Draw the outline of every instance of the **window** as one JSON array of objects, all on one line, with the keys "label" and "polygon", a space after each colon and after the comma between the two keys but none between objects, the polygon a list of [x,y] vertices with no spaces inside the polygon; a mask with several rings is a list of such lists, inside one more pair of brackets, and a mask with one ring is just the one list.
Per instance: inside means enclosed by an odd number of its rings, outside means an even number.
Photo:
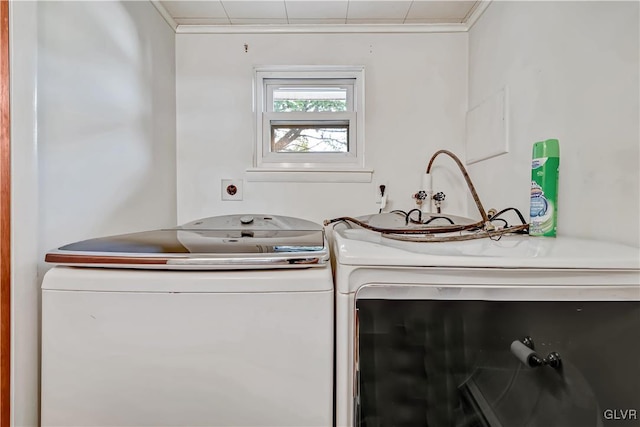
[{"label": "window", "polygon": [[362,169],[364,165],[364,120],[363,67],[282,67],[278,68],[259,68],[255,70],[256,120],[256,164],[257,168],[332,170]]}]

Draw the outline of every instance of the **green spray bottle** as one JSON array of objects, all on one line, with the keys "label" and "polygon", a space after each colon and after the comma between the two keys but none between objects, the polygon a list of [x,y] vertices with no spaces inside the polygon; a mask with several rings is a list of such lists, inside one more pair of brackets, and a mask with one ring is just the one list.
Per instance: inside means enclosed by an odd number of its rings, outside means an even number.
[{"label": "green spray bottle", "polygon": [[555,237],[557,226],[557,201],[559,166],[559,144],[557,139],[551,139],[534,143],[533,148],[531,182],[530,223],[529,234],[533,236],[544,236]]}]

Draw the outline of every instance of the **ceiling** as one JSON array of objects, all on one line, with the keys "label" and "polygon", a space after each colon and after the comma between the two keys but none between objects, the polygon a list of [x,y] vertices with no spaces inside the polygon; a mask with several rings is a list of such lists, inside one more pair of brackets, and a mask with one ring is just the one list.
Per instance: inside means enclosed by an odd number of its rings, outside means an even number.
[{"label": "ceiling", "polygon": [[361,25],[391,24],[396,25],[427,24],[455,24],[466,23],[481,1],[445,0],[441,1],[421,0],[408,1],[404,0],[209,0],[192,1],[172,0],[159,2],[178,25],[219,25],[223,26],[246,25],[340,25],[344,24]]}]

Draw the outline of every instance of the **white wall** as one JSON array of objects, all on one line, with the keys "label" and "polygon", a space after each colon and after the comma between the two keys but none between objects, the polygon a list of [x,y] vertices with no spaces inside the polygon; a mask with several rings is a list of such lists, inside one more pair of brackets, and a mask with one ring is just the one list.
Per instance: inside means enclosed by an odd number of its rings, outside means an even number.
[{"label": "white wall", "polygon": [[11,119],[11,168],[12,201],[11,222],[12,285],[11,294],[12,302],[11,341],[11,426],[38,426],[39,376],[39,342],[38,338],[39,322],[39,284],[37,278],[38,250],[38,179],[36,117],[37,45],[37,2],[14,2],[9,3],[10,15],[10,85]]},{"label": "white wall", "polygon": [[487,207],[516,206],[528,215],[529,203],[531,151],[533,142],[556,137],[560,142],[560,182],[558,208],[558,234],[606,239],[640,246],[640,197],[639,24],[639,4],[635,2],[493,2],[470,32],[469,106],[473,107],[505,85],[510,89],[510,153],[472,166],[470,172]]},{"label": "white wall", "polygon": [[[368,214],[376,211],[374,183],[302,183],[244,182],[244,201],[221,201],[221,178],[245,178],[245,170],[253,166],[254,132],[252,105],[252,87],[253,67],[260,65],[365,65],[365,153],[367,166],[374,169],[374,181],[386,180],[390,203],[389,209],[409,209],[415,207],[411,195],[417,191],[429,158],[437,149],[447,148],[463,156],[467,85],[467,33],[451,34],[177,34],[177,162],[178,221],[182,223],[198,218],[222,214],[244,212],[286,214],[318,221],[339,216]],[[434,186],[448,193],[447,210],[452,213],[465,213],[466,197],[455,197],[464,184],[453,163],[444,158],[438,160]]]},{"label": "white wall", "polygon": [[175,225],[175,34],[149,2],[43,2],[39,6],[38,139],[40,159],[40,174],[41,250],[45,251],[57,246],[85,238]]},{"label": "white wall", "polygon": [[38,267],[46,268],[42,261],[46,250],[76,240],[108,234],[175,225],[175,40],[173,31],[149,2],[11,2],[12,195],[13,274],[12,329],[12,417],[14,426],[38,426],[39,342],[39,293]]}]

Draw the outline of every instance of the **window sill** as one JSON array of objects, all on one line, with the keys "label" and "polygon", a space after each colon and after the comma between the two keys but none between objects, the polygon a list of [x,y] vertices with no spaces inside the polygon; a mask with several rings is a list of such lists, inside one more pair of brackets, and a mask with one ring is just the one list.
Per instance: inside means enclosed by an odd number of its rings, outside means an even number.
[{"label": "window sill", "polygon": [[246,170],[246,175],[247,181],[260,182],[323,182],[327,183],[336,182],[368,183],[372,181],[373,169],[367,169],[326,170],[294,169],[280,169],[258,168],[251,168]]}]

